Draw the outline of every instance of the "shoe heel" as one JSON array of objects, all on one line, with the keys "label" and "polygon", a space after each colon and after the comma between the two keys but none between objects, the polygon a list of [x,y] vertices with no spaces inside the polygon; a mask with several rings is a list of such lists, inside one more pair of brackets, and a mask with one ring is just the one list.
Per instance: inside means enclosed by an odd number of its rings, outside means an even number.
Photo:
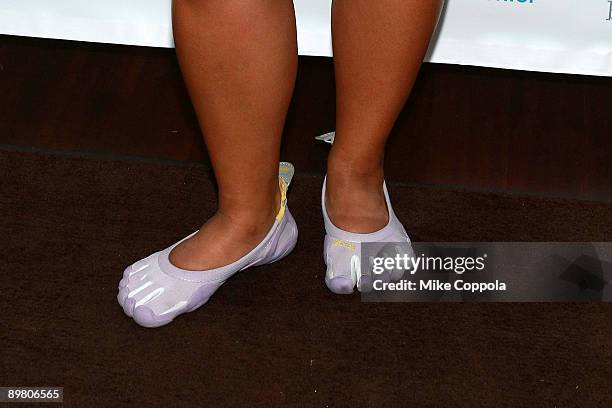
[{"label": "shoe heel", "polygon": [[268,264],[278,261],[288,255],[296,246],[298,235],[297,225],[288,208],[287,208],[284,216],[286,220],[285,225],[283,226],[278,238],[275,242],[273,247],[270,248],[270,252],[259,261],[251,265],[256,266]]},{"label": "shoe heel", "polygon": [[293,251],[296,245],[298,237],[298,232],[297,225],[293,217],[287,207],[285,216],[287,220],[273,253],[269,261],[269,263],[275,262],[283,258]]}]

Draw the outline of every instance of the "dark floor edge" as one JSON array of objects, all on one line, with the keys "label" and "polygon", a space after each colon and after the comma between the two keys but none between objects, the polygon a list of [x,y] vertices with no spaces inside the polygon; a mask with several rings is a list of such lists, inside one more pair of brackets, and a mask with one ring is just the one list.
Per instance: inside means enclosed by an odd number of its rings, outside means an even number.
[{"label": "dark floor edge", "polygon": [[80,158],[98,160],[133,162],[152,164],[172,165],[183,166],[200,165],[205,166],[199,161],[170,159],[131,155],[124,155],[110,154],[105,152],[91,151],[84,151],[62,150],[5,144],[0,144],[0,150],[8,152],[31,153],[71,158]]},{"label": "dark floor edge", "polygon": [[[131,155],[120,155],[94,151],[80,151],[62,150],[5,144],[0,144],[0,151],[26,153],[30,153],[60,157],[129,162],[149,164],[181,166],[199,166],[209,168],[201,161],[169,159]],[[516,190],[506,190],[491,188],[482,188],[458,185],[425,183],[411,183],[389,180],[388,185],[393,186],[415,188],[423,188],[464,193],[471,193],[492,194],[510,197],[523,197],[545,199],[558,199],[597,203],[612,203],[612,197],[602,193],[596,194],[589,198],[573,194],[563,193],[535,193]],[[298,172],[299,176],[315,177],[323,180],[324,173]]]}]

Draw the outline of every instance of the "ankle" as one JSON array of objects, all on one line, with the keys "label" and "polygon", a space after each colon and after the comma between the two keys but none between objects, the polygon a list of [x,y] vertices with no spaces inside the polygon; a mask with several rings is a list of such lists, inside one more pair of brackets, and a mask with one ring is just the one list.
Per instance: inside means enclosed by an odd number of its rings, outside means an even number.
[{"label": "ankle", "polygon": [[381,187],[384,179],[383,161],[354,160],[349,158],[343,158],[341,154],[330,154],[327,165],[327,174],[328,184],[330,183],[335,187],[340,187],[345,186],[350,187],[362,186]]},{"label": "ankle", "polygon": [[251,229],[255,229],[263,225],[270,225],[280,210],[281,204],[281,194],[278,188],[272,198],[266,199],[251,200],[251,201],[225,199],[221,201],[217,212],[217,216],[222,218],[224,221],[241,228]]},{"label": "ankle", "polygon": [[384,176],[382,171],[368,172],[364,173],[347,168],[334,169],[328,168],[326,185],[327,195],[330,196],[340,198],[343,196],[363,196],[361,197],[374,196],[383,197],[383,187]]}]

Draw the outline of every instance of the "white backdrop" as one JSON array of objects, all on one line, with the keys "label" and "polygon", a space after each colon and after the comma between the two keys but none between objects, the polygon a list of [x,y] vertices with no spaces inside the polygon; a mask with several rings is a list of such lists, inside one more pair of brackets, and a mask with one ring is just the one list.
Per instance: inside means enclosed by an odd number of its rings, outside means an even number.
[{"label": "white backdrop", "polygon": [[[612,0],[447,0],[444,12],[426,61],[540,71],[612,76]],[[0,33],[16,35],[147,46],[173,47],[170,11],[171,0],[0,0]],[[330,13],[331,0],[294,0],[298,19],[298,42],[301,55],[331,56]]]}]

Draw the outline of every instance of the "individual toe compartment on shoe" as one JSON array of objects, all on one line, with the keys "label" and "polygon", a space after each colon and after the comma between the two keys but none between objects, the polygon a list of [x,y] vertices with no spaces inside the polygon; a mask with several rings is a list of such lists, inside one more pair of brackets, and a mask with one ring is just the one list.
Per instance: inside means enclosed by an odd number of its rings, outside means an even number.
[{"label": "individual toe compartment on shoe", "polygon": [[132,317],[136,303],[134,299],[127,297],[123,303],[123,307],[124,313],[128,316]]},{"label": "individual toe compartment on shoe", "polygon": [[354,284],[351,278],[346,276],[342,276],[330,277],[326,276],[325,281],[327,286],[333,293],[340,294],[349,294],[353,293]]},{"label": "individual toe compartment on shoe", "polygon": [[136,323],[143,327],[149,328],[153,328],[162,326],[167,324],[171,322],[175,316],[174,314],[168,317],[164,318],[155,314],[152,309],[146,306],[137,306],[134,310],[133,314],[133,318]]}]

